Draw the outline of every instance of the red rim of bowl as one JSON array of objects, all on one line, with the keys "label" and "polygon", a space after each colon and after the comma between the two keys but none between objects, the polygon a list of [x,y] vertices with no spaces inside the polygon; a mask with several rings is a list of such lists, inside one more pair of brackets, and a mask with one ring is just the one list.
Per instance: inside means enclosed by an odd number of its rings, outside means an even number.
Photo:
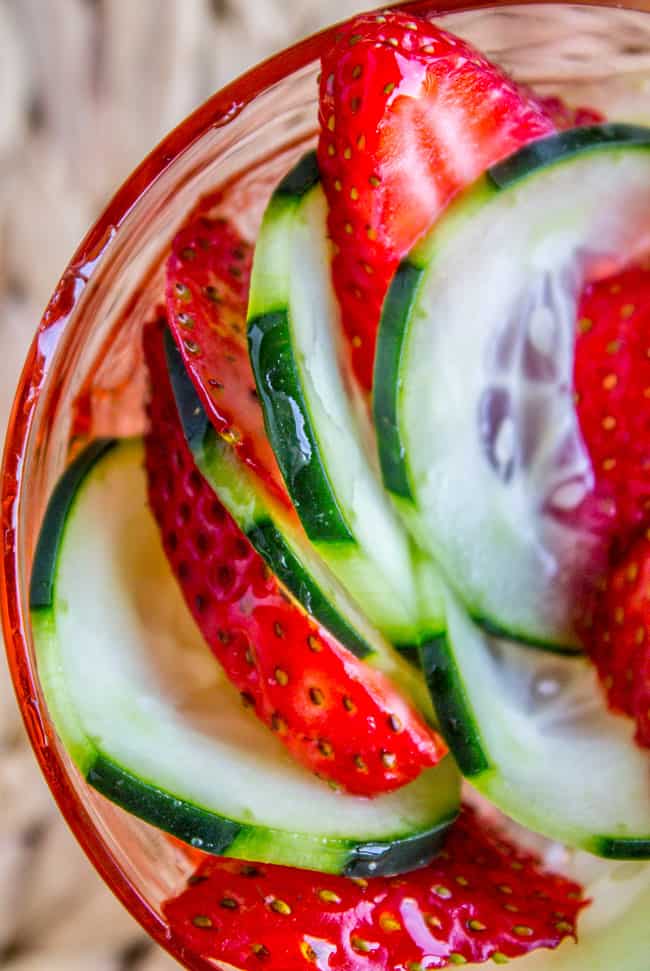
[{"label": "red rim of bowl", "polygon": [[[158,944],[188,968],[202,971],[215,966],[187,949],[122,872],[108,850],[77,794],[73,790],[53,743],[53,729],[41,717],[37,701],[36,678],[24,638],[27,622],[21,606],[17,536],[17,514],[21,491],[23,459],[31,431],[36,406],[49,372],[48,363],[91,276],[83,276],[83,267],[96,266],[109,255],[111,237],[150,184],[214,124],[232,117],[236,111],[286,76],[301,69],[318,57],[323,43],[332,27],[265,61],[213,95],[156,146],[118,190],[78,247],[49,301],[23,367],[7,429],[2,476],[2,519],[3,553],[0,562],[0,603],[9,667],[25,727],[42,772],[61,811],[86,855],[115,895]],[[39,346],[39,335],[57,325],[57,332],[46,357]]]},{"label": "red rim of bowl", "polygon": [[[16,530],[23,460],[39,396],[48,376],[48,362],[90,277],[82,274],[83,267],[99,265],[111,249],[108,230],[118,228],[150,184],[215,123],[226,121],[237,111],[274,84],[318,58],[323,45],[336,29],[336,24],[267,59],[216,93],[179,125],[145,158],[121,187],[76,250],[48,304],[28,355],[19,381],[7,430],[2,473],[2,520],[3,552],[0,561],[0,591],[3,629],[10,670],[27,733],[44,776],[63,815],[85,853],[114,894],[156,942],[192,971],[208,971],[215,968],[214,962],[188,952],[182,942],[147,903],[112,858],[77,794],[72,790],[65,770],[52,744],[53,729],[42,721],[38,708],[35,676],[25,641],[25,621],[19,596],[19,571]],[[411,11],[439,15],[481,7],[466,0],[443,0],[437,3],[417,1],[402,5]],[[650,11],[650,0],[614,4],[608,0],[572,0],[580,5],[613,6]],[[39,335],[58,324],[57,332],[45,358],[39,346]],[[493,0],[487,7],[544,3],[538,0]]]}]

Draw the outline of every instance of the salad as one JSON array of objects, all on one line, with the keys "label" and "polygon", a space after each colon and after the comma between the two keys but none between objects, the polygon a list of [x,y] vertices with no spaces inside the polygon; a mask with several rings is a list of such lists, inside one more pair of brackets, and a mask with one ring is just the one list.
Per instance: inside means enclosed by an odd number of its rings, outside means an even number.
[{"label": "salad", "polygon": [[196,872],[164,912],[189,949],[228,969],[404,971],[515,961],[521,971],[647,971],[650,847],[650,491],[646,444],[650,431],[650,132],[521,88],[474,48],[424,18],[389,11],[363,15],[342,26],[322,55],[317,143],[274,187],[253,247],[239,229],[220,189],[198,201],[170,246],[158,312],[142,330],[149,426],[142,439],[94,439],[74,455],[49,502],[34,559],[30,603],[39,672],[57,732],[83,776],[102,795],[192,848]]}]

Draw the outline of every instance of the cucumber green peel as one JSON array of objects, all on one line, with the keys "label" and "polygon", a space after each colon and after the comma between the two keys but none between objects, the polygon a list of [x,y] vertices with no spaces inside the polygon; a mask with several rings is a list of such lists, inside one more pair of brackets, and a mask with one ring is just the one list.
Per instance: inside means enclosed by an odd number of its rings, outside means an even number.
[{"label": "cucumber green peel", "polygon": [[573,625],[580,584],[602,568],[606,550],[587,515],[581,519],[580,504],[593,488],[593,472],[581,436],[571,394],[575,313],[582,280],[643,254],[650,244],[650,130],[620,124],[573,130],[535,142],[488,171],[451,204],[427,236],[400,266],[385,302],[378,339],[374,380],[374,416],[383,481],[408,527],[437,562],[475,620],[490,631],[553,651],[576,653],[581,648]]},{"label": "cucumber green peel", "polygon": [[238,457],[234,449],[216,434],[188,375],[171,333],[164,334],[168,371],[185,437],[201,475],[223,504],[272,571],[304,608],[351,652],[385,673],[405,692],[428,719],[432,719],[431,703],[420,671],[398,654],[369,623],[364,615],[324,564],[297,521],[275,501],[264,484]]},{"label": "cucumber green peel", "polygon": [[459,802],[459,775],[450,756],[398,792],[370,800],[337,793],[294,762],[276,738],[248,712],[209,651],[187,609],[167,563],[154,519],[147,507],[142,443],[99,441],[89,446],[71,465],[55,489],[42,526],[32,574],[31,619],[39,676],[55,729],[86,781],[133,814],[201,849],[226,856],[358,875],[400,871],[419,864],[435,853],[439,838],[455,817]]},{"label": "cucumber green peel", "polygon": [[521,650],[517,644],[492,638],[472,622],[458,598],[446,587],[447,632],[422,650],[422,660],[441,730],[465,777],[493,804],[527,828],[570,846],[611,859],[650,859],[650,760],[647,753],[635,744],[633,722],[609,712],[593,666],[588,660]]},{"label": "cucumber green peel", "polygon": [[340,336],[337,304],[330,278],[330,245],[327,232],[327,206],[314,155],[310,153],[281,183],[268,205],[256,245],[251,285],[248,330],[250,355],[268,435],[291,499],[309,538],[324,561],[378,629],[399,649],[416,646],[440,630],[439,605],[431,598],[419,598],[421,582],[410,542],[381,487],[374,465],[374,446],[367,445],[359,414],[347,392],[341,372],[337,342]]},{"label": "cucumber green peel", "polygon": [[[216,434],[187,373],[182,358],[170,333],[165,331],[165,348],[169,375],[186,440],[200,471],[253,545],[264,558],[271,569],[310,613],[359,658],[364,658],[376,652],[370,643],[372,633],[361,634],[359,627],[369,628],[357,607],[350,603],[349,611],[355,614],[356,624],[350,624],[333,605],[333,601],[347,598],[316,554],[309,549],[308,540],[273,499],[260,481],[237,458],[233,448]],[[323,587],[333,592],[324,593]]]}]

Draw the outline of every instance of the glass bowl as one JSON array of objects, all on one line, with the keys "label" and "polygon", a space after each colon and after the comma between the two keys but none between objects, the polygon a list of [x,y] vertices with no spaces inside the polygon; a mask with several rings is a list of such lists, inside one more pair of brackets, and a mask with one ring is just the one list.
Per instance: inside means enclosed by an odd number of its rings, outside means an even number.
[{"label": "glass bowl", "polygon": [[[135,434],[144,428],[143,377],[138,331],[160,299],[164,253],[177,227],[201,195],[223,186],[239,226],[251,240],[272,187],[302,151],[315,140],[318,57],[331,30],[302,42],[267,61],[215,95],[163,141],[123,185],[75,253],[51,299],[29,353],[15,398],[6,444],[2,484],[3,553],[1,583],[3,625],[11,672],[28,734],[48,784],[78,840],[110,888],[153,937],[188,969],[215,969],[215,959],[187,951],[163,918],[162,901],[180,891],[196,862],[196,853],[111,805],[86,785],[59,742],[45,705],[35,661],[28,611],[28,580],[40,523],[51,490],[73,453],[92,436]],[[445,27],[469,39],[523,83],[533,84],[540,93],[561,95],[574,104],[587,104],[618,120],[650,123],[650,2],[598,4],[531,3],[469,6],[452,0],[436,4],[407,4],[409,11],[434,15]]]}]

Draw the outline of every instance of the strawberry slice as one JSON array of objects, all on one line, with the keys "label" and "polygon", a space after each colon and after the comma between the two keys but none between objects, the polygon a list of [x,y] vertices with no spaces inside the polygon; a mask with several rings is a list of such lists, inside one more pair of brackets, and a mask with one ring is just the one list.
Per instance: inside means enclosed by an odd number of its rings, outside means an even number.
[{"label": "strawberry slice", "polygon": [[[637,728],[636,739],[641,746],[650,748],[650,650],[646,650],[638,665],[634,705]],[[650,639],[650,630],[646,623],[646,638]]]},{"label": "strawberry slice", "polygon": [[262,410],[257,398],[255,382],[249,359],[246,334],[246,314],[252,264],[252,247],[239,234],[231,222],[212,212],[213,206],[211,200],[204,203],[206,213],[194,216],[175,237],[167,266],[166,297],[170,328],[181,353],[188,372],[216,431],[236,449],[239,455],[267,485],[270,491],[288,510],[291,504],[265,430]]},{"label": "strawberry slice", "polygon": [[375,878],[369,881],[330,876],[276,866],[253,866],[224,859],[209,858],[189,880],[187,889],[163,908],[175,932],[192,952],[216,958],[245,971],[266,966],[281,971],[306,971],[317,967],[335,971],[418,971],[492,960],[496,965],[539,948],[554,948],[568,937],[575,937],[577,917],[585,903],[579,885],[541,868],[539,860],[506,841],[500,833],[486,827],[470,809],[465,808],[451,831],[444,852],[428,867],[397,878]]},{"label": "strawberry slice", "polygon": [[166,553],[189,607],[210,648],[251,709],[270,727],[298,760],[325,779],[353,793],[369,796],[398,788],[417,777],[423,768],[436,764],[447,750],[442,741],[401,697],[383,674],[364,665],[317,624],[290,598],[202,478],[184,438],[166,368],[163,338],[165,321],[157,321],[144,329],[144,347],[151,388],[149,410],[151,427],[146,439],[146,461],[150,504],[160,528]]},{"label": "strawberry slice", "polygon": [[650,747],[650,539],[642,533],[650,518],[650,310],[650,265],[638,264],[587,286],[581,295],[575,353],[574,377],[577,409],[582,432],[593,465],[597,495],[602,508],[608,512],[612,568],[603,593],[595,607],[594,621],[585,634],[586,647],[598,670],[612,708],[637,720],[637,741],[641,746]]},{"label": "strawberry slice", "polygon": [[423,19],[396,12],[358,16],[341,28],[321,62],[318,160],[330,208],[329,230],[336,249],[332,268],[334,284],[341,308],[343,327],[349,341],[353,371],[364,390],[371,388],[376,336],[383,299],[398,264],[453,196],[488,167],[530,140],[551,133],[555,127],[539,105],[472,47]]},{"label": "strawberry slice", "polygon": [[573,107],[556,95],[541,96],[526,88],[530,97],[534,97],[543,112],[553,123],[558,130],[566,130],[572,128],[603,123],[606,119],[602,112],[588,106],[581,106]]},{"label": "strawberry slice", "polygon": [[650,517],[650,265],[636,264],[615,275],[587,285],[579,302],[574,372],[577,411],[584,440],[592,462],[600,505],[609,520],[609,530],[615,537],[613,554],[615,558],[624,550],[634,534]]},{"label": "strawberry slice", "polygon": [[613,570],[608,578],[607,587],[598,605],[593,632],[588,643],[590,654],[596,665],[612,708],[635,719],[637,727],[636,739],[640,746],[650,748],[650,537],[642,534],[633,544],[626,555]]}]

